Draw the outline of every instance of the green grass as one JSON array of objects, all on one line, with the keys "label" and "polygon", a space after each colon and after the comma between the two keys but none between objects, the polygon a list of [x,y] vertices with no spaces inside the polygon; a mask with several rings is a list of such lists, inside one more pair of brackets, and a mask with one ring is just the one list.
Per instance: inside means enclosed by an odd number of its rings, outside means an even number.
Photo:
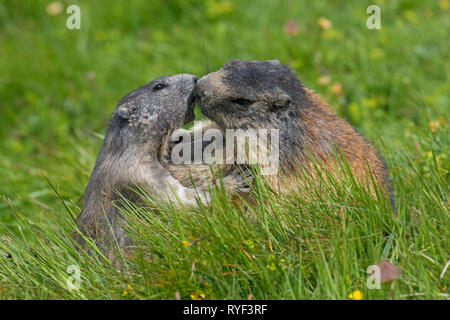
[{"label": "green grass", "polygon": [[[450,271],[440,276],[449,258],[450,220],[448,209],[449,149],[449,51],[448,47],[449,13],[444,1],[373,1],[381,6],[382,30],[368,30],[365,26],[369,1],[241,1],[233,3],[222,1],[60,1],[65,6],[78,2],[82,13],[82,30],[68,30],[65,26],[66,13],[51,16],[46,13],[47,1],[22,2],[9,0],[0,3],[0,221],[0,299],[21,298],[174,299],[177,291],[184,300],[203,293],[207,299],[246,299],[250,294],[259,299],[345,299],[353,290],[361,290],[365,299],[448,299]],[[145,220],[128,219],[139,247],[137,256],[127,262],[127,268],[119,272],[103,261],[93,261],[73,251],[69,237],[74,228],[70,213],[78,215],[82,195],[99,150],[109,117],[117,101],[127,92],[161,75],[188,72],[200,76],[217,69],[225,62],[234,58],[262,60],[276,58],[294,68],[304,84],[319,93],[344,117],[366,136],[387,159],[399,208],[397,216],[355,185],[350,192],[339,186],[336,192],[317,192],[312,188],[284,197],[274,197],[264,185],[257,183],[254,191],[257,201],[248,212],[232,205],[219,193],[209,207],[192,211],[164,206],[156,213],[145,209]],[[387,258],[404,269],[402,277],[391,284],[383,282],[381,290],[368,290],[366,268]],[[67,266],[79,265],[82,279],[80,292],[66,290]],[[283,29],[289,19],[297,20],[298,34],[289,36]],[[332,21],[332,28],[323,31],[316,23],[321,16]],[[323,76],[331,77],[330,84],[323,84]],[[192,242],[201,239],[188,248],[182,241]]]}]

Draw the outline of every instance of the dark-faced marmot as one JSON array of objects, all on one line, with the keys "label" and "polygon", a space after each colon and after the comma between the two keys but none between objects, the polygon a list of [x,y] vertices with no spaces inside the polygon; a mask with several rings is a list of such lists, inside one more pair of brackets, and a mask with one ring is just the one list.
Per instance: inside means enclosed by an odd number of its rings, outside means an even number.
[{"label": "dark-faced marmot", "polygon": [[277,129],[279,133],[279,172],[264,177],[275,190],[282,192],[290,190],[301,178],[298,168],[301,167],[303,172],[310,173],[314,172],[314,163],[319,163],[328,170],[336,172],[336,155],[339,151],[344,155],[354,176],[362,183],[371,188],[371,174],[378,185],[389,192],[392,206],[396,208],[392,196],[389,176],[385,163],[375,150],[351,125],[341,118],[316,94],[302,85],[291,68],[280,64],[278,60],[256,61],[233,60],[228,62],[219,70],[203,77],[196,83],[196,101],[203,114],[211,121],[204,124],[201,130],[217,127],[224,132],[228,129],[238,130],[261,129]]},{"label": "dark-faced marmot", "polygon": [[[168,152],[169,138],[173,131],[194,119],[193,106],[194,97],[193,92],[197,77],[187,74],[178,75],[161,77],[131,92],[120,100],[112,116],[95,166],[84,194],[84,207],[78,219],[79,228],[83,234],[95,241],[103,252],[108,254],[111,247],[123,247],[132,244],[121,223],[122,217],[119,209],[122,196],[129,200],[138,200],[138,195],[129,189],[138,187],[154,199],[196,206],[198,200],[206,204],[210,199],[208,189],[195,188],[191,185],[183,186],[168,170],[164,160]],[[223,178],[228,191],[246,184],[239,172]],[[73,236],[80,247],[85,248],[85,243],[82,236],[77,233]],[[183,179],[188,180],[189,172],[178,172],[188,176]]]}]

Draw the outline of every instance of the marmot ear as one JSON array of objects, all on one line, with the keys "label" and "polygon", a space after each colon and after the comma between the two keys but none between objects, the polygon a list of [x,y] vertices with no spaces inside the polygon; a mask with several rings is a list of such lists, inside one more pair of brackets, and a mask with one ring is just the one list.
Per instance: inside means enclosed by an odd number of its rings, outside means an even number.
[{"label": "marmot ear", "polygon": [[280,65],[280,61],[277,59],[270,59],[272,60],[268,60],[266,61],[275,65]]},{"label": "marmot ear", "polygon": [[271,109],[274,111],[280,109],[286,109],[289,105],[291,101],[291,98],[286,93],[279,91],[276,95],[273,101],[272,100]]},{"label": "marmot ear", "polygon": [[115,113],[118,116],[125,119],[130,119],[133,109],[133,106],[128,103],[124,103],[116,108]]}]

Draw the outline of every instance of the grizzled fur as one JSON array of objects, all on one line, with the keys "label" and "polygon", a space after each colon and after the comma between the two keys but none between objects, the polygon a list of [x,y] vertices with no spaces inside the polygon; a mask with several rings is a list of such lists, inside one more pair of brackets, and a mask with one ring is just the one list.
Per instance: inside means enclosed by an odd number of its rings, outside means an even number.
[{"label": "grizzled fur", "polygon": [[298,164],[310,173],[314,167],[310,156],[330,170],[334,170],[335,153],[338,149],[345,156],[354,175],[363,183],[368,183],[372,174],[377,183],[388,190],[391,196],[391,203],[395,207],[392,197],[388,171],[383,160],[369,143],[343,119],[339,118],[331,108],[316,94],[302,85],[292,69],[276,60],[262,61],[253,61],[231,60],[219,70],[205,76],[198,81],[196,87],[196,100],[203,114],[215,123],[221,130],[232,129],[279,129],[279,152],[280,170],[278,175],[266,177],[280,191],[286,191],[300,179]]},{"label": "grizzled fur", "polygon": [[[168,140],[173,131],[194,118],[192,104],[194,100],[193,93],[196,77],[187,73],[159,78],[133,91],[120,100],[111,118],[104,141],[84,195],[84,207],[78,219],[79,228],[85,235],[95,240],[105,254],[112,255],[111,248],[128,246],[132,243],[121,225],[122,217],[119,210],[121,197],[125,196],[129,200],[137,200],[138,195],[129,189],[137,186],[155,199],[179,201],[188,205],[196,205],[198,199],[205,203],[210,199],[207,190],[195,189],[191,186],[184,186],[167,170],[164,159],[168,152]],[[239,185],[244,181],[240,175],[229,176],[227,182]],[[75,234],[75,239],[82,248],[86,246],[80,234]],[[185,170],[184,175],[189,175]]]}]

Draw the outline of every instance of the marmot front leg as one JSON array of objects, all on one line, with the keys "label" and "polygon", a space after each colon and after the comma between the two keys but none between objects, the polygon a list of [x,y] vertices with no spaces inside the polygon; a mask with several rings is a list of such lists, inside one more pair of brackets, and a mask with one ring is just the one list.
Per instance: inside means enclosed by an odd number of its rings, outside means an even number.
[{"label": "marmot front leg", "polygon": [[173,177],[185,187],[193,187],[197,190],[203,192],[208,190],[212,186],[220,186],[222,181],[225,192],[228,196],[238,193],[246,193],[250,191],[250,186],[253,181],[250,170],[248,168],[227,164],[218,165],[196,164],[191,164],[187,165],[169,165],[168,168]]},{"label": "marmot front leg", "polygon": [[157,196],[161,200],[165,201],[170,200],[176,203],[180,203],[186,205],[192,205],[197,206],[197,200],[200,200],[205,205],[210,202],[210,195],[207,188],[195,188],[183,185],[165,168],[158,162],[151,163],[149,168],[141,168],[139,176],[140,181],[136,184],[144,186],[144,190],[148,192],[153,196]]}]

